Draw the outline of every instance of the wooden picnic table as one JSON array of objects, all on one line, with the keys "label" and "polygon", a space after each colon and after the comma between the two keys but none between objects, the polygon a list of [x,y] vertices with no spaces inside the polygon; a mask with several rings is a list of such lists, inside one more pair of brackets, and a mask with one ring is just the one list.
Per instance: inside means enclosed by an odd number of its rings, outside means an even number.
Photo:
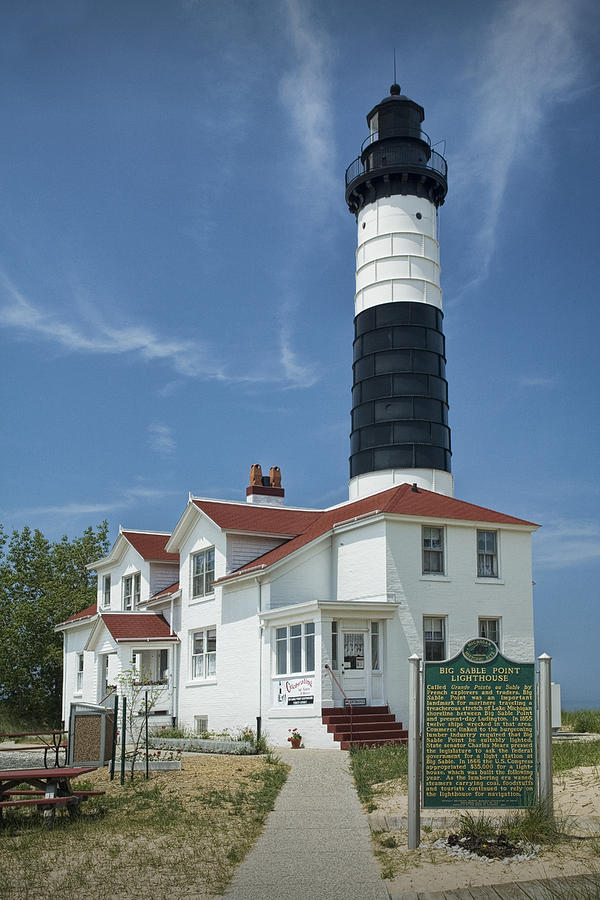
[{"label": "wooden picnic table", "polygon": [[54,756],[53,762],[55,767],[60,767],[60,751],[64,751],[64,760],[63,765],[66,765],[67,749],[67,743],[62,736],[68,733],[63,729],[61,730],[55,730],[15,733],[6,733],[0,734],[0,741],[7,739],[13,740],[17,738],[30,737],[36,737],[42,742],[37,744],[32,743],[7,747],[0,746],[0,751],[11,752],[17,752],[33,750],[44,751],[44,766],[48,769],[48,753]]},{"label": "wooden picnic table", "polygon": [[[34,805],[43,811],[45,819],[51,824],[53,820],[55,808],[59,806],[67,806],[70,812],[77,811],[79,804],[89,796],[105,792],[87,791],[79,791],[71,789],[71,780],[94,771],[96,767],[50,768],[0,770],[0,819],[4,807],[14,807]],[[27,790],[19,786],[24,784],[28,785]],[[11,799],[18,796],[22,799]]]}]

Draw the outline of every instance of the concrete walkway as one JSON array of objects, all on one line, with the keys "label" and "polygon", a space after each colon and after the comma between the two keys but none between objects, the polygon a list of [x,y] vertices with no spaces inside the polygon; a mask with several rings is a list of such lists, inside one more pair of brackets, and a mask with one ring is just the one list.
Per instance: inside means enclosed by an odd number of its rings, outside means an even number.
[{"label": "concrete walkway", "polygon": [[388,900],[389,895],[372,852],[369,825],[357,796],[349,768],[348,752],[337,750],[276,750],[278,756],[292,767],[263,831],[256,844],[238,869],[224,897],[234,900],[283,900],[289,896],[299,900]]}]

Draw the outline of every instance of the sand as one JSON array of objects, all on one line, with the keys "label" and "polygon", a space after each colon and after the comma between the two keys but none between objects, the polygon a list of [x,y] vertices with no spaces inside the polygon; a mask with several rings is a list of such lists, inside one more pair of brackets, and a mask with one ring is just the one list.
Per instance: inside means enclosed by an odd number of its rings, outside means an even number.
[{"label": "sand", "polygon": [[[406,781],[402,779],[376,786],[375,795],[376,811],[369,816],[376,851],[388,876],[395,875],[387,883],[393,895],[403,891],[436,891],[507,882],[585,874],[600,874],[600,767],[579,767],[554,777],[554,807],[557,818],[564,825],[565,839],[547,849],[543,845],[534,859],[518,862],[494,860],[453,859],[443,850],[431,848],[433,841],[452,832],[451,816],[458,816],[460,812],[428,810],[422,812],[421,846],[410,852],[407,847],[406,821],[401,823],[408,813],[408,799],[406,793]],[[381,843],[393,837],[399,846],[388,849]],[[481,811],[487,816],[501,817],[505,812]],[[447,820],[438,825],[440,814]],[[470,811],[476,817],[480,811]]]}]

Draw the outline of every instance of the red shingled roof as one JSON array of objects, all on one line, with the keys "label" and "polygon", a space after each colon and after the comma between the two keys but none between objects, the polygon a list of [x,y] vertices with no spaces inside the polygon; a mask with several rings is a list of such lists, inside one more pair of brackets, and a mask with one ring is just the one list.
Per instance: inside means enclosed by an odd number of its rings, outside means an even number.
[{"label": "red shingled roof", "polygon": [[279,507],[262,506],[257,504],[239,503],[230,503],[199,499],[193,499],[194,504],[221,528],[228,530],[236,530],[260,533],[295,536],[299,534],[322,515],[322,511],[314,510],[302,510]]},{"label": "red shingled roof", "polygon": [[113,638],[118,642],[140,640],[178,640],[177,636],[170,633],[170,628],[163,616],[153,613],[111,613],[100,615],[103,621]]},{"label": "red shingled roof", "polygon": [[97,603],[95,603],[87,608],[69,617],[63,624],[79,619],[95,615],[97,611]]},{"label": "red shingled roof", "polygon": [[522,525],[536,527],[534,523],[497,512],[493,510],[422,489],[415,492],[410,484],[404,484],[356,501],[318,513],[303,531],[290,540],[234,572],[218,580],[221,582],[239,576],[255,567],[262,566],[266,567],[284,558],[332,529],[333,526],[355,518],[380,513],[415,516],[422,518],[433,518],[463,520],[500,524]]},{"label": "red shingled roof", "polygon": [[168,553],[165,549],[165,545],[171,536],[170,533],[150,533],[131,531],[122,531],[122,534],[134,548],[145,560],[160,561],[179,562],[179,555],[175,553]]},{"label": "red shingled roof", "polygon": [[174,593],[179,590],[179,581],[178,581],[166,588],[152,595],[149,599],[152,600],[159,598],[168,596]]}]

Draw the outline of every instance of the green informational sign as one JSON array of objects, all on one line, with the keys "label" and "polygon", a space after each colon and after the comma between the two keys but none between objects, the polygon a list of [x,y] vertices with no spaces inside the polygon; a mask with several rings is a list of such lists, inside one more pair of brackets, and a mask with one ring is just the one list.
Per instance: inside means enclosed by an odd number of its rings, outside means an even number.
[{"label": "green informational sign", "polygon": [[493,642],[484,638],[469,640],[458,657],[442,662],[424,662],[423,776],[423,808],[525,807],[534,804],[536,799],[535,663],[516,663],[502,656]]}]

